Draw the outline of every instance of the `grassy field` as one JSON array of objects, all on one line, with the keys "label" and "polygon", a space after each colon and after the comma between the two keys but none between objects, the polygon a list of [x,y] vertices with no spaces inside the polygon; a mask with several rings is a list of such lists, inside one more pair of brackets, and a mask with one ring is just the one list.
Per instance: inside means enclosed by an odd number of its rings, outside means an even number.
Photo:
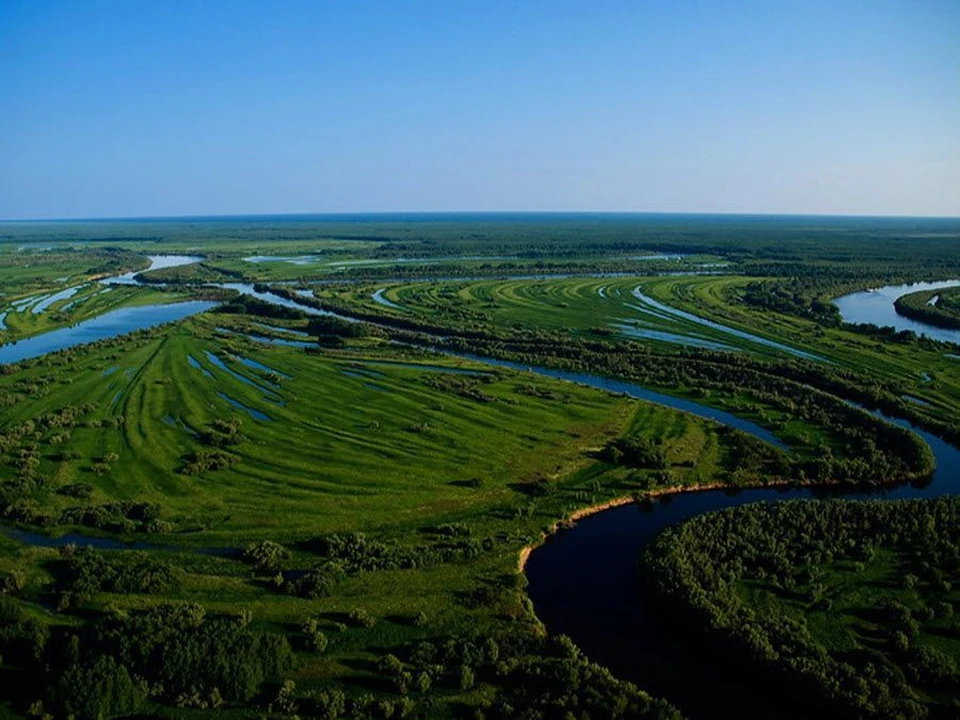
[{"label": "grassy field", "polygon": [[[163,530],[119,534],[171,549],[149,551],[184,571],[176,590],[160,593],[99,593],[83,607],[137,610],[172,599],[200,602],[211,612],[251,612],[257,627],[290,630],[306,617],[317,617],[332,639],[325,656],[303,653],[295,678],[301,688],[376,676],[372,663],[388,648],[400,649],[418,638],[469,632],[529,617],[519,594],[490,607],[468,607],[458,598],[495,579],[515,574],[519,551],[576,508],[631,494],[646,486],[652,471],[619,467],[597,460],[597,453],[614,438],[640,434],[662,445],[669,465],[688,483],[725,475],[725,440],[715,425],[672,410],[542,378],[458,361],[365,338],[333,351],[271,345],[246,338],[248,332],[291,338],[275,320],[266,332],[258,319],[207,313],[172,327],[141,333],[132,338],[27,363],[18,372],[0,377],[4,428],[44,427],[42,420],[73,406],[85,408],[70,427],[48,427],[7,445],[2,473],[8,484],[24,476],[19,463],[26,447],[38,458],[29,495],[19,501],[49,533],[63,532],[58,513],[127,500],[158,503]],[[207,548],[238,548],[268,538],[294,551],[284,567],[293,572],[318,562],[310,543],[333,532],[362,532],[395,548],[423,548],[441,542],[443,526],[458,528],[480,548],[475,555],[422,568],[349,574],[328,598],[308,599],[280,593],[239,558],[203,554]],[[25,546],[0,538],[0,570],[24,573],[26,604],[46,623],[71,622],[72,615],[49,614],[57,550]],[[191,455],[205,448],[199,435],[218,419],[240,418],[242,441],[228,448],[237,460],[228,469],[185,472]],[[360,608],[379,620],[374,627],[342,630],[341,619]],[[80,526],[87,535],[116,535],[115,526]],[[65,492],[85,483],[93,489],[83,500]],[[415,628],[409,621],[423,611],[429,625]],[[285,322],[284,327],[302,332],[303,322]],[[549,493],[533,492],[546,481]]]},{"label": "grassy field", "polygon": [[[901,384],[904,393],[923,399],[937,411],[956,416],[960,411],[960,364],[941,344],[924,342],[907,345],[879,342],[871,337],[792,316],[753,308],[739,301],[743,286],[754,279],[737,276],[632,277],[457,281],[438,283],[371,284],[353,288],[315,288],[316,297],[333,297],[388,316],[423,318],[487,327],[566,330],[581,337],[597,330],[639,340],[664,351],[690,346],[745,352],[768,358],[792,358],[791,352],[764,344],[771,341],[840,367],[847,367]],[[633,295],[638,287],[645,295],[667,305],[760,339],[753,340],[647,306]],[[374,301],[374,293],[389,304]]]}]

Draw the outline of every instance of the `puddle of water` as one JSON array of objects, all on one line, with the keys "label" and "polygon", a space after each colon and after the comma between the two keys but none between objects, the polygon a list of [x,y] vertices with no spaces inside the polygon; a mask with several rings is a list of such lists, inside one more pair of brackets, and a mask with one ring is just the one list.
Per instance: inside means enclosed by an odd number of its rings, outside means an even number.
[{"label": "puddle of water", "polygon": [[187,355],[188,364],[193,368],[199,370],[207,377],[212,378],[213,376],[211,372],[205,368],[191,355]]},{"label": "puddle of water", "polygon": [[220,370],[228,374],[238,380],[267,394],[272,394],[270,390],[249,378],[237,372],[230,368],[214,354],[209,351],[204,351],[208,361]]},{"label": "puddle of water", "polygon": [[79,292],[83,286],[75,286],[53,294],[43,299],[34,306],[31,311],[33,315],[42,314],[51,306],[57,302],[71,298]]},{"label": "puddle of water", "polygon": [[265,372],[274,374],[285,379],[292,379],[292,376],[276,370],[257,361],[243,356],[233,355],[232,357],[238,362],[248,367]]},{"label": "puddle of water", "polygon": [[240,402],[220,391],[218,391],[216,395],[235,408],[245,411],[255,419],[268,422],[273,420],[269,416],[262,412],[246,405]]}]

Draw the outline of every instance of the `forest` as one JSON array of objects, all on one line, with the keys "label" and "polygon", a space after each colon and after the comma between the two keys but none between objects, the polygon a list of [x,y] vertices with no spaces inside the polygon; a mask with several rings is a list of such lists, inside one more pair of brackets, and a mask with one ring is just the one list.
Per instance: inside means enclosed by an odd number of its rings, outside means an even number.
[{"label": "forest", "polygon": [[644,551],[639,570],[649,582],[655,603],[664,603],[684,632],[703,636],[717,661],[734,662],[758,682],[773,683],[810,713],[829,717],[914,718],[953,716],[957,709],[960,675],[956,661],[960,637],[960,623],[953,617],[960,571],[960,501],[949,499],[901,501],[795,501],[776,504],[754,504],[704,515],[666,531]]}]

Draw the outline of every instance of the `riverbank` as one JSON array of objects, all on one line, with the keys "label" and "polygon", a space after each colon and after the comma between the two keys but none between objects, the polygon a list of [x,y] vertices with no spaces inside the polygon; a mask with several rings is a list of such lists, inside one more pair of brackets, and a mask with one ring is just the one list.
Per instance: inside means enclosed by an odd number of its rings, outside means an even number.
[{"label": "riverbank", "polygon": [[676,485],[647,491],[642,494],[634,494],[617,498],[577,510],[567,517],[555,522],[550,526],[549,531],[544,533],[537,543],[524,547],[520,552],[518,560],[518,572],[523,573],[531,554],[549,538],[562,530],[571,528],[577,521],[612,509],[632,504],[637,504],[665,496],[727,489],[736,490],[751,490],[782,487],[809,487],[815,484],[808,482],[798,482],[787,480],[777,480],[761,485],[753,485],[741,487],[733,487],[726,483],[714,482],[695,485]]}]

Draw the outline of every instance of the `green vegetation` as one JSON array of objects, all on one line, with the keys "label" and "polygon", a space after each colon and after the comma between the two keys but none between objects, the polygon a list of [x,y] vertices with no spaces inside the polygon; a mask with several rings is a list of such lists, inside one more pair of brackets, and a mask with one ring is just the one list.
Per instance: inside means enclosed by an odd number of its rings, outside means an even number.
[{"label": "green vegetation", "polygon": [[960,534],[960,500],[954,499],[871,502],[809,501],[749,505],[703,515],[666,531],[645,550],[640,567],[657,598],[690,633],[704,633],[719,662],[734,663],[755,682],[772,683],[809,713],[840,717],[903,718],[945,717],[956,710],[960,690],[960,630],[952,608],[959,601],[960,557],[956,541]]},{"label": "green vegetation", "polygon": [[[853,405],[884,410],[954,440],[960,438],[960,365],[941,343],[842,325],[826,300],[845,288],[957,275],[956,228],[947,221],[854,222],[801,220],[504,216],[413,221],[409,218],[5,225],[0,230],[0,342],[17,341],[123,307],[207,296],[225,301],[215,312],[0,368],[0,702],[0,716],[92,718],[142,714],[182,717],[213,708],[231,716],[648,718],[677,716],[673,709],[586,659],[570,640],[545,633],[525,593],[517,557],[586,508],[681,489],[826,483],[859,486],[926,480],[934,467],[931,452],[918,437]],[[787,552],[796,583],[779,589],[783,542],[764,542],[762,517],[741,543],[734,522],[704,535],[748,558],[734,595],[745,608],[772,608],[770,618],[801,618],[835,665],[817,665],[820,679],[859,658],[834,657],[828,634],[843,628],[843,652],[862,649],[864,627],[875,632],[866,691],[877,708],[907,715],[923,707],[949,707],[952,685],[932,686],[924,673],[941,671],[954,649],[949,620],[924,609],[953,601],[950,588],[933,597],[932,577],[899,539],[879,535],[861,572],[842,559],[870,535],[860,527],[815,542],[842,548],[818,563],[817,583],[799,583],[812,560]],[[483,357],[626,381],[734,414],[775,434],[783,448],[681,411],[482,361]],[[892,647],[885,619],[859,620],[823,610],[853,608],[880,577],[916,576],[913,588],[876,588],[877,602],[900,601],[919,625],[905,649]],[[105,287],[96,278],[146,267],[145,253],[202,253],[203,262],[148,273],[142,284]],[[285,306],[200,283],[248,282],[289,302]],[[950,547],[922,538],[944,560],[925,560],[951,584]],[[810,525],[851,510],[828,503],[809,512]],[[685,541],[650,562],[684,551],[708,553],[713,546]],[[891,529],[915,512],[883,504]],[[54,298],[40,313],[30,304]]]},{"label": "green vegetation", "polygon": [[895,301],[896,311],[900,314],[939,327],[955,329],[960,328],[960,288],[953,287],[937,291],[922,291],[902,296]]},{"label": "green vegetation", "polygon": [[[53,551],[13,551],[9,569],[30,578],[19,593],[24,608],[42,607],[49,596],[59,611],[36,619],[42,631],[108,610],[133,617],[176,600],[194,602],[225,623],[249,611],[253,627],[268,634],[315,619],[303,644],[292,638],[296,663],[284,675],[296,683],[297,703],[333,684],[351,687],[366,675],[359,660],[374,663],[385,647],[402,656],[418,639],[510,632],[535,634],[535,622],[514,579],[517,553],[577,507],[637,492],[662,482],[653,471],[594,460],[595,452],[622,434],[643,432],[661,447],[677,477],[725,476],[732,441],[718,428],[669,410],[554,381],[434,357],[372,337],[346,338],[339,349],[272,347],[245,338],[264,319],[221,313],[20,364],[0,378],[4,410],[2,509],[8,519],[58,532],[74,527],[92,533],[146,538],[158,548],[135,555],[109,550],[60,557]],[[81,701],[121,709],[156,705],[211,706],[247,699],[212,682],[187,691],[141,671],[131,678],[136,693]],[[415,695],[415,705],[490,702],[508,687],[477,666],[469,689],[433,676],[429,692]],[[73,673],[82,680],[126,665],[125,655],[95,647]],[[41,699],[57,708],[80,708],[79,701],[29,684],[14,706],[21,710]],[[74,641],[56,631],[36,661],[65,669],[46,654]],[[260,420],[231,406],[220,393],[270,418]],[[303,321],[268,320],[305,330]],[[536,655],[519,654],[515,662],[539,662]],[[246,548],[235,555],[217,548]]]}]

